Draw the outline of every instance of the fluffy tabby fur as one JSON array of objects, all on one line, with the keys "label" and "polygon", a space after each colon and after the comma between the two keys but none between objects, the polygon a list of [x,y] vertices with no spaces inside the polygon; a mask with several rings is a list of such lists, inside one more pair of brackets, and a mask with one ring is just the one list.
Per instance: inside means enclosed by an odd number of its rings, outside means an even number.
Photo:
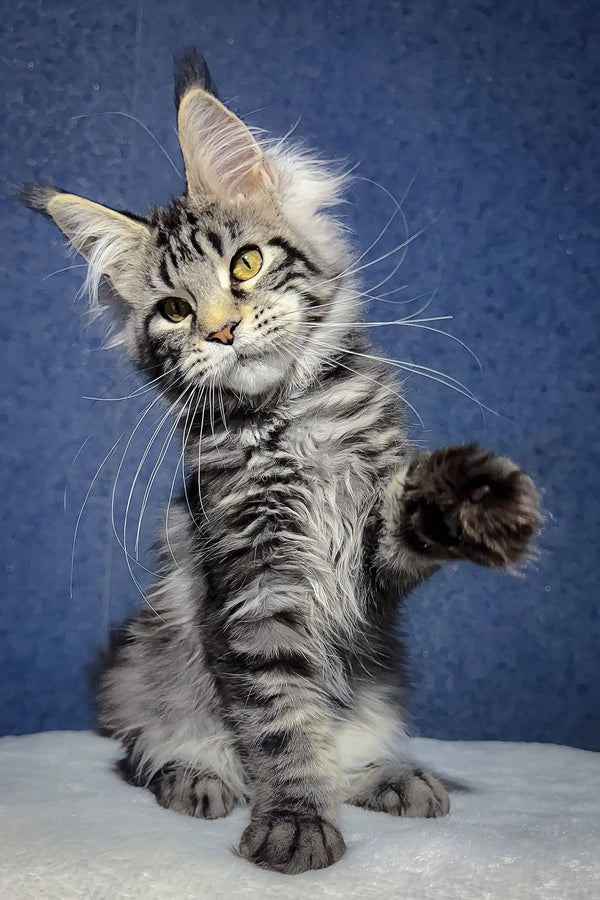
[{"label": "fluffy tabby fur", "polygon": [[[438,816],[449,812],[448,794],[435,778],[402,762],[397,751],[404,720],[403,652],[395,630],[397,611],[408,592],[448,560],[467,559],[492,567],[509,567],[523,556],[539,522],[534,484],[511,462],[470,446],[418,454],[406,439],[403,404],[386,362],[372,356],[364,328],[354,327],[359,315],[353,261],[343,228],[327,210],[338,202],[345,181],[316,160],[281,143],[258,143],[244,124],[217,100],[205,63],[195,52],[186,52],[176,65],[176,105],[187,184],[183,196],[143,218],[111,210],[47,186],[28,185],[21,194],[26,203],[52,217],[89,264],[87,283],[94,304],[103,278],[121,309],[114,336],[166,398],[184,439],[186,489],[172,509],[163,541],[161,576],[105,675],[100,695],[101,723],[125,748],[124,770],[133,782],[150,788],[164,807],[206,819],[226,815],[235,804],[251,803],[251,819],[241,838],[239,853],[261,866],[289,873],[327,866],[340,858],[346,846],[336,823],[339,801],[404,816]],[[232,275],[232,262],[243,248],[259,251],[263,267],[246,281]],[[182,321],[170,321],[165,297],[186,301]]]}]

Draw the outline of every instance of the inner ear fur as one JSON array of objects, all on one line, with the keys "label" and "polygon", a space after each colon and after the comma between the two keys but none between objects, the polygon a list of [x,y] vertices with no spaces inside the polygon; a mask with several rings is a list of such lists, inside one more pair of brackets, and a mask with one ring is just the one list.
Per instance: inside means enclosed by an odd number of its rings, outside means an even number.
[{"label": "inner ear fur", "polygon": [[149,232],[148,226],[139,220],[86,199],[69,193],[57,192],[47,202],[46,209],[48,214],[65,234],[75,249],[89,260],[101,242],[110,242],[134,250],[139,243],[147,239]]},{"label": "inner ear fur", "polygon": [[262,191],[268,191],[273,187],[274,177],[262,150],[245,124],[216,98],[201,87],[191,87],[181,99],[178,112],[178,127],[179,139],[185,165],[188,192],[192,194],[203,194],[207,191],[231,200],[243,199]]},{"label": "inner ear fur", "polygon": [[51,218],[66,235],[74,249],[86,258],[90,266],[89,282],[98,282],[103,275],[108,277],[119,294],[127,296],[133,291],[137,273],[142,265],[149,235],[149,227],[144,221],[116,211],[81,197],[42,185],[26,185],[20,192],[21,201]]}]

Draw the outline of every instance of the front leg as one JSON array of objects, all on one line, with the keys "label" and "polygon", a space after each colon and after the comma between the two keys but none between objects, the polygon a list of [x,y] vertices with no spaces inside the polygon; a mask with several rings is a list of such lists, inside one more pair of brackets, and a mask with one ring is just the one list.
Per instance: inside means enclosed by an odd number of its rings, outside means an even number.
[{"label": "front leg", "polygon": [[[251,819],[241,838],[238,853],[260,866],[289,874],[326,867],[339,860],[345,851],[345,842],[335,823],[339,798],[338,784],[339,778],[332,721],[326,703],[312,652],[305,653],[302,634],[294,632],[294,616],[289,611],[262,620],[245,629],[237,623],[235,644],[239,648],[228,654],[227,663],[237,668],[229,704],[231,721],[240,741],[242,753],[253,796]],[[260,641],[252,634],[253,628],[260,632]],[[265,638],[272,648],[265,649]]]},{"label": "front leg", "polygon": [[471,445],[444,449],[415,458],[403,472],[397,474],[388,486],[381,508],[383,531],[379,547],[379,562],[388,568],[422,578],[446,561],[464,559],[491,568],[510,568],[525,555],[541,521],[538,496],[533,483],[510,459],[498,457]]},{"label": "front leg", "polygon": [[336,824],[340,799],[340,777],[333,710],[337,691],[344,691],[345,677],[339,663],[327,650],[313,607],[315,602],[298,561],[302,544],[297,545],[295,555],[285,551],[282,534],[269,536],[278,547],[269,564],[253,559],[255,579],[249,565],[228,569],[233,598],[221,608],[214,636],[207,644],[229,725],[236,737],[252,800],[251,819],[240,840],[239,853],[256,865],[289,874],[326,867],[340,859],[346,846]]},{"label": "front leg", "polygon": [[257,450],[234,489],[211,494],[211,520],[219,524],[206,556],[210,562],[208,573],[218,602],[206,635],[206,651],[217,682],[229,726],[235,734],[252,796],[251,820],[240,841],[239,854],[260,866],[289,874],[329,866],[342,856],[346,847],[336,824],[341,792],[334,714],[348,690],[346,672],[327,640],[327,613],[334,607],[336,583],[315,510],[315,487],[295,457],[269,449],[268,453]]}]

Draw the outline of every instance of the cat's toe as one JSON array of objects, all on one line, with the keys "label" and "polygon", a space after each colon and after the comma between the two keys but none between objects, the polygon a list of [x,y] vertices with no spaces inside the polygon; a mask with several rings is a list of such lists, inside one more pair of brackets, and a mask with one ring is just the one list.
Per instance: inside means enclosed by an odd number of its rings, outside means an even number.
[{"label": "cat's toe", "polygon": [[450,805],[449,796],[442,784],[433,776],[420,769],[405,771],[384,773],[379,781],[365,789],[350,801],[354,805],[374,811],[384,812],[397,816],[421,818],[435,818],[449,814]]},{"label": "cat's toe", "polygon": [[196,773],[187,771],[181,766],[161,772],[153,781],[151,788],[159,804],[164,807],[178,813],[195,817],[211,819],[220,818],[229,814],[236,804],[237,800],[234,794],[217,775],[209,773]]},{"label": "cat's toe", "polygon": [[459,518],[467,557],[478,563],[499,568],[504,568],[518,562],[529,549],[533,537],[539,528],[541,521],[538,495],[532,480],[507,458],[495,457],[490,454],[488,459],[466,478],[462,486],[462,500],[459,510]]},{"label": "cat's toe", "polygon": [[410,817],[436,818],[447,815],[450,809],[450,802],[448,794],[444,787],[434,776],[419,769],[415,769],[405,789],[404,804],[404,811],[399,814]]},{"label": "cat's toe", "polygon": [[308,870],[325,868],[338,861],[345,852],[345,842],[339,830],[331,823],[317,815],[304,815],[290,811],[285,811],[254,817],[243,833],[239,847],[239,854],[259,866],[287,874],[297,874]]}]

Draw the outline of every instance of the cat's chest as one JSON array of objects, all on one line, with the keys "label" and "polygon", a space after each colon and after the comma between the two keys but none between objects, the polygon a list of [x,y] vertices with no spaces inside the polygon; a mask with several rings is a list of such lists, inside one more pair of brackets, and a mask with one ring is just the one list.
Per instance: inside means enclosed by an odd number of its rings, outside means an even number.
[{"label": "cat's chest", "polygon": [[349,478],[355,481],[357,490],[360,483],[369,484],[377,477],[377,461],[364,459],[357,444],[351,440],[341,441],[334,427],[316,419],[262,427],[252,424],[242,429],[238,437],[240,446],[245,453],[246,463],[246,477],[261,479],[267,472],[271,475],[276,470],[295,472],[298,479],[328,492],[333,488],[339,489]]}]

